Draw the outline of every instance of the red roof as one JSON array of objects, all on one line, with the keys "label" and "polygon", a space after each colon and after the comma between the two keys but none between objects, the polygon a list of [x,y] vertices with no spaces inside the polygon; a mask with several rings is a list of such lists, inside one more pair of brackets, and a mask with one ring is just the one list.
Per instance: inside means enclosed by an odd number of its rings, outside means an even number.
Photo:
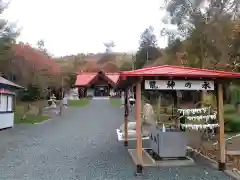
[{"label": "red roof", "polygon": [[[98,74],[99,73],[92,73],[84,72],[79,74],[78,73],[76,81],[75,86],[85,86],[89,84]],[[117,73],[104,73],[107,78],[109,78],[112,82],[116,84],[118,81],[120,75]]]},{"label": "red roof", "polygon": [[82,73],[78,75],[77,74],[77,78],[76,81],[75,86],[84,86],[88,85],[90,81],[94,79],[97,74],[98,73]]},{"label": "red roof", "polygon": [[112,81],[116,84],[118,82],[120,75],[119,73],[105,73],[106,76]]},{"label": "red roof", "polygon": [[240,78],[240,73],[230,72],[223,71],[211,70],[196,68],[185,67],[181,66],[177,66],[163,65],[164,66],[159,66],[147,68],[139,69],[131,71],[127,71],[121,72],[121,76],[152,76],[179,77],[196,77],[215,78]]}]

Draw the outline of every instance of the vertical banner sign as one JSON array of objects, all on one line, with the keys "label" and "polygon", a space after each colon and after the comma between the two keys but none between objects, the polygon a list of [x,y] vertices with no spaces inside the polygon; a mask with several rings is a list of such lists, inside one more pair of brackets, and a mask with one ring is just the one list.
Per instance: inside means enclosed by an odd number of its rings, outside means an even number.
[{"label": "vertical banner sign", "polygon": [[145,90],[214,90],[214,81],[207,81],[189,80],[145,80]]}]

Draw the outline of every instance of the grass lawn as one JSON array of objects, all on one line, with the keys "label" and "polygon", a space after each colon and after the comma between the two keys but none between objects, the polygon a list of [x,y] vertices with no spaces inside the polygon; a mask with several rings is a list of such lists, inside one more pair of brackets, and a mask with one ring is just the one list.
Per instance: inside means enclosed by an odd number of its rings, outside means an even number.
[{"label": "grass lawn", "polygon": [[89,103],[89,99],[82,99],[78,100],[69,100],[68,103],[69,107],[78,107],[87,106]]},{"label": "grass lawn", "polygon": [[15,113],[14,118],[15,124],[23,123],[28,124],[32,124],[39,123],[41,122],[50,119],[46,116],[37,115],[31,114],[26,114],[26,116],[27,117],[23,118],[23,114],[20,115],[20,114]]},{"label": "grass lawn", "polygon": [[38,114],[38,109],[37,107],[43,102],[33,102],[35,103],[31,103],[31,109],[26,112],[26,109],[27,103],[18,103],[15,108],[14,117],[15,124],[23,123],[30,124],[39,123],[41,122],[49,119],[49,117],[41,115]]},{"label": "grass lawn", "polygon": [[112,98],[114,99],[110,99],[110,104],[115,107],[119,107],[123,104],[121,104],[121,100],[120,99],[116,99]]}]

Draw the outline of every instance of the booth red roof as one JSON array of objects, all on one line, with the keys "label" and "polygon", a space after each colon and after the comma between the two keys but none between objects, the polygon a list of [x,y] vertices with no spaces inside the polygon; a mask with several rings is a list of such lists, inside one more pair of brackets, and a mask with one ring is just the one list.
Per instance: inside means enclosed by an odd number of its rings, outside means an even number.
[{"label": "booth red roof", "polygon": [[197,77],[216,78],[240,78],[240,73],[231,72],[223,71],[211,70],[196,68],[185,67],[181,66],[177,66],[163,65],[164,66],[159,66],[147,68],[139,69],[131,71],[125,71],[120,73],[122,77],[123,76],[159,76],[178,77]]},{"label": "booth red roof", "polygon": [[[75,86],[85,86],[89,84],[98,74],[99,73],[91,73],[87,72],[83,72],[79,74],[78,73],[76,81]],[[116,84],[118,81],[120,74],[116,73],[104,73],[112,82]]]},{"label": "booth red roof", "polygon": [[0,89],[0,94],[14,94],[14,92],[4,89]]}]

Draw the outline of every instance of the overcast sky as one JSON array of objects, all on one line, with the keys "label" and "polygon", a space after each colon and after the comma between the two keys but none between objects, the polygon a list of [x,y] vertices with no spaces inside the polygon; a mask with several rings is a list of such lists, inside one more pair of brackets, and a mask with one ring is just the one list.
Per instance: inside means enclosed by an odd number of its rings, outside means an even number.
[{"label": "overcast sky", "polygon": [[151,25],[154,27],[160,46],[163,46],[167,43],[162,39],[160,39],[160,30],[162,26],[161,19],[164,13],[160,10],[161,0],[13,0],[9,8],[4,12],[4,16],[8,18],[11,21],[18,21],[18,25],[22,28],[21,34],[19,40],[35,45],[39,39],[44,39],[46,48],[53,54],[59,56],[69,54],[73,54],[82,52],[87,53],[103,52],[105,49],[103,43],[111,40],[114,41],[115,45],[114,51],[123,52],[134,51],[137,49],[141,32],[147,27]]}]

